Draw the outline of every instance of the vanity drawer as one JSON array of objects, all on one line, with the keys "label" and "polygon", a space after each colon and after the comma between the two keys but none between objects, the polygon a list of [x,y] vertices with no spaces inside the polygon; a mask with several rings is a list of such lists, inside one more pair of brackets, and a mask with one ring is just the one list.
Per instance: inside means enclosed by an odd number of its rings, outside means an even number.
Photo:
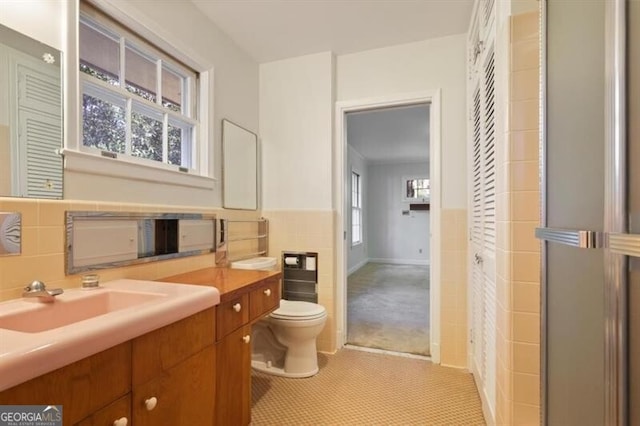
[{"label": "vanity drawer", "polygon": [[133,340],[132,351],[133,376],[132,381],[133,386],[145,383],[161,374],[168,369],[178,364],[204,348],[214,343],[215,321],[215,308],[209,308],[186,318],[148,333]]},{"label": "vanity drawer", "polygon": [[281,285],[279,279],[272,279],[268,280],[265,280],[260,287],[254,290],[250,294],[250,320],[252,321],[260,318],[278,307],[281,296]]},{"label": "vanity drawer", "polygon": [[223,303],[221,303],[217,306],[216,321],[216,340],[220,340],[225,336],[237,329],[243,325],[249,323],[249,294],[243,294],[243,295]]}]

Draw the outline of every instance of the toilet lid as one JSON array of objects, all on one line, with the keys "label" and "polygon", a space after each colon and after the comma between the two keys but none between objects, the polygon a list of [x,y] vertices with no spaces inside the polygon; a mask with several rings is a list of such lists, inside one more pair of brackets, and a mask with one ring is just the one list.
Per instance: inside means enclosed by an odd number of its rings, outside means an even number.
[{"label": "toilet lid", "polygon": [[318,318],[325,315],[326,311],[324,307],[318,304],[301,301],[280,300],[280,307],[270,314],[271,317],[278,319],[309,319]]}]

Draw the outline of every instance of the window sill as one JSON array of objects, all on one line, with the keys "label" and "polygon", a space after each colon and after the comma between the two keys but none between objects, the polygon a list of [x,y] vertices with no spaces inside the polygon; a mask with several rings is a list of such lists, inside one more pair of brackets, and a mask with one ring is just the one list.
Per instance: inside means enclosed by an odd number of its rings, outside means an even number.
[{"label": "window sill", "polygon": [[215,178],[159,168],[147,165],[134,163],[119,159],[114,159],[68,149],[63,149],[61,152],[64,157],[64,169],[69,171],[141,181],[193,188],[213,190],[216,180]]}]

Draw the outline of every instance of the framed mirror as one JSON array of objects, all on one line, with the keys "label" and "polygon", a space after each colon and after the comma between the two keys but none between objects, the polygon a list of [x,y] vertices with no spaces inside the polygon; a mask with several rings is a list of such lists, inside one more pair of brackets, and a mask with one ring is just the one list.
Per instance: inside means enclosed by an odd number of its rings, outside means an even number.
[{"label": "framed mirror", "polygon": [[0,91],[3,95],[0,99],[0,196],[11,196],[59,199],[63,197],[63,186],[62,157],[59,152],[63,142],[62,71],[61,52],[0,24]]},{"label": "framed mirror", "polygon": [[257,154],[257,135],[235,124],[225,118],[222,122],[222,143],[223,165],[222,175],[223,183],[223,207],[229,209],[257,210],[258,205],[257,194]]}]

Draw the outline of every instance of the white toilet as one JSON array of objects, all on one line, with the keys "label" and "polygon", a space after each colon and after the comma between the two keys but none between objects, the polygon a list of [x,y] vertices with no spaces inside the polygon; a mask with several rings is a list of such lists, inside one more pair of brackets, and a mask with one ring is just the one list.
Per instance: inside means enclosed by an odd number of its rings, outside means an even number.
[{"label": "white toilet", "polygon": [[311,302],[280,300],[280,307],[273,312],[264,319],[253,325],[252,334],[252,367],[259,371],[284,377],[297,378],[309,377],[315,375],[318,371],[316,339],[324,327],[327,316],[326,309],[322,306]]},{"label": "white toilet", "polygon": [[[293,378],[301,378],[313,376],[318,372],[316,341],[317,337],[323,329],[326,322],[327,314],[324,307],[315,303],[297,301],[281,300],[279,308],[252,326],[252,367],[259,371],[279,376]],[[230,267],[241,269],[272,269],[276,263],[276,258],[270,258],[260,257],[232,263]]]}]

